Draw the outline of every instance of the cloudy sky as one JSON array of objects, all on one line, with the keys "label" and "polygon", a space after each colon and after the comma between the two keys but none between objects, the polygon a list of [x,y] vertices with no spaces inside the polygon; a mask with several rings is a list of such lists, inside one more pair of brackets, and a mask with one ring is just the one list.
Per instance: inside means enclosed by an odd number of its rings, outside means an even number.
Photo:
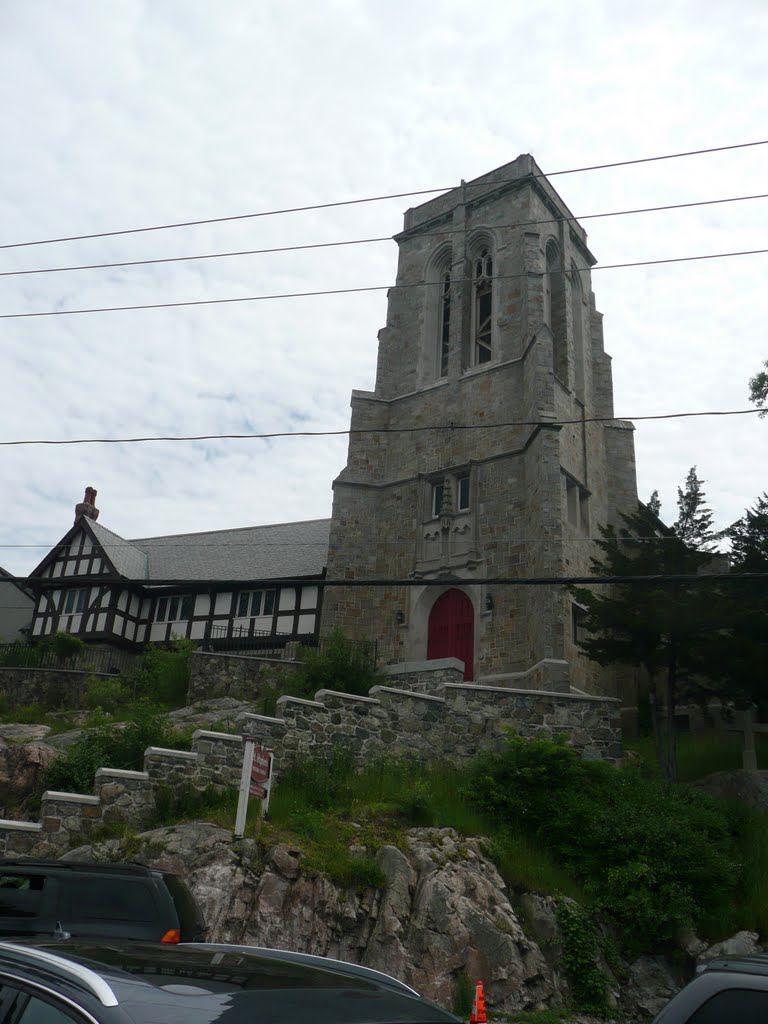
[{"label": "cloudy sky", "polygon": [[[530,151],[545,171],[768,139],[768,5],[762,0],[669,2],[488,0],[481,5],[442,0],[150,0],[0,0],[0,84],[3,157],[0,161],[0,244],[248,213],[458,184]],[[377,331],[385,319],[385,292],[194,307],[1,320],[0,440],[338,429],[348,426],[350,390],[373,388]],[[598,269],[602,264],[768,248],[768,198],[707,207],[583,221],[598,263],[593,282],[613,363],[618,415],[749,408],[747,382],[768,356],[765,327],[768,254],[630,269]],[[85,485],[98,487],[102,524],[125,536],[141,536],[328,516],[332,480],[345,462],[346,439],[0,447],[0,566],[27,573],[68,528]],[[391,235],[401,228],[403,211],[420,200],[398,199],[309,212],[83,241],[0,249],[0,314],[386,285],[395,278],[396,248],[393,242],[134,267],[8,276],[11,271],[183,256]],[[752,416],[638,423],[636,441],[640,497],[658,487],[668,519],[674,519],[676,488],[695,463],[720,526],[730,523],[767,488],[767,422]],[[768,145],[722,153],[557,177],[553,182],[575,215],[768,193]]]}]

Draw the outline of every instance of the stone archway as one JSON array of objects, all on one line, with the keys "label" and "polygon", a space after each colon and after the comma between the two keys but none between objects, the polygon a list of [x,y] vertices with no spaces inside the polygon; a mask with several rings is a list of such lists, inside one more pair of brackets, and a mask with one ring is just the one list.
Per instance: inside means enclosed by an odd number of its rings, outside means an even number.
[{"label": "stone archway", "polygon": [[464,680],[474,679],[474,609],[471,601],[465,593],[453,587],[444,592],[435,602],[429,614],[427,656],[427,660],[454,657],[464,662]]}]

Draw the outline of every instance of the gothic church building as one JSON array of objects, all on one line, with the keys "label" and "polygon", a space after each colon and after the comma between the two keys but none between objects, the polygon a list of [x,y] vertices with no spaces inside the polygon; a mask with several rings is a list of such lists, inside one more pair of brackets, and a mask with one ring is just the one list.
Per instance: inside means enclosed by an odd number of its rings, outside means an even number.
[{"label": "gothic church building", "polygon": [[603,347],[602,316],[596,309],[590,270],[595,262],[584,232],[529,154],[408,211],[400,234],[397,282],[389,294],[386,326],[380,331],[375,391],[354,391],[348,461],[335,482],[327,568],[327,579],[408,579],[411,586],[325,588],[322,631],[339,626],[354,638],[377,638],[381,661],[401,664],[454,656],[465,663],[465,678],[509,685],[511,674],[525,673],[525,686],[612,692],[611,675],[583,657],[575,643],[580,611],[563,587],[488,585],[490,577],[554,577],[588,574],[599,524],[620,523],[620,514],[638,509],[632,424],[613,417],[611,362]]}]

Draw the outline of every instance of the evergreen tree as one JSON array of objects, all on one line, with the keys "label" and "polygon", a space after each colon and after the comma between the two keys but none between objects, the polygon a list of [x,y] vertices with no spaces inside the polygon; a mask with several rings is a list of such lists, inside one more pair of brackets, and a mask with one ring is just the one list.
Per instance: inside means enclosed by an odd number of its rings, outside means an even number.
[{"label": "evergreen tree", "polygon": [[749,381],[750,395],[750,399],[758,408],[762,410],[759,415],[762,417],[768,415],[768,360],[764,362],[764,368],[760,371]]},{"label": "evergreen tree", "polygon": [[[653,726],[658,758],[665,777],[677,781],[675,711],[679,698],[702,699],[713,691],[701,651],[726,626],[721,605],[711,584],[664,580],[665,577],[694,576],[704,571],[712,556],[712,517],[694,467],[688,474],[685,490],[679,489],[679,516],[674,528],[663,527],[651,505],[641,506],[636,514],[624,516],[624,526],[617,531],[612,527],[601,529],[602,539],[596,543],[602,556],[591,561],[594,575],[652,577],[647,581],[624,583],[597,590],[572,588],[577,599],[587,610],[585,639],[579,644],[587,655],[601,664],[624,663],[645,668],[649,679]],[[662,690],[667,714],[662,719],[658,691]]]}]

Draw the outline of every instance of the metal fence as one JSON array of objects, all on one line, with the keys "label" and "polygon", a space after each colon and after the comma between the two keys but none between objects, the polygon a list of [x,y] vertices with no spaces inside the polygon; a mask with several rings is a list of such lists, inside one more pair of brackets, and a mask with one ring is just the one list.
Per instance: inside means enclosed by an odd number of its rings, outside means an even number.
[{"label": "metal fence", "polygon": [[[250,654],[256,657],[284,658],[287,644],[323,650],[330,641],[330,637],[311,634],[284,634],[238,626],[212,625],[203,646],[214,651],[232,651],[244,655]],[[364,667],[375,667],[377,662],[377,645],[375,641],[354,641],[345,639],[344,644],[352,659]]]},{"label": "metal fence", "polygon": [[10,643],[0,644],[0,668],[23,668],[39,670],[67,670],[92,673],[117,675],[129,668],[135,659],[130,652],[112,650],[105,648],[85,647],[70,654],[62,654],[43,643],[37,644]]}]

